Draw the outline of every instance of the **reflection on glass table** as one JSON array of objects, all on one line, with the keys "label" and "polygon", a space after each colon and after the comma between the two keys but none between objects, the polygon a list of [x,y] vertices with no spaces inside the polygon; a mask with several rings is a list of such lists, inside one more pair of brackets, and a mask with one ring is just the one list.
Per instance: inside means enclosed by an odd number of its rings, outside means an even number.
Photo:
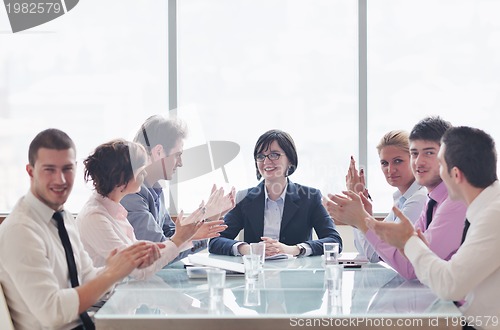
[{"label": "reflection on glass table", "polygon": [[[246,283],[244,276],[226,278],[222,302],[216,307],[210,305],[210,297],[206,279],[189,279],[185,270],[176,265],[162,270],[152,279],[147,281],[129,281],[117,286],[114,294],[96,315],[96,324],[100,327],[128,327],[149,324],[151,328],[175,324],[184,328],[195,328],[203,325],[207,320],[223,328],[228,320],[243,319],[254,327],[268,327],[273,329],[290,326],[290,320],[296,318],[318,319],[331,318],[335,319],[362,318],[380,319],[384,318],[419,319],[423,327],[433,320],[444,326],[444,319],[462,315],[452,302],[439,300],[429,289],[417,281],[406,281],[392,270],[377,264],[368,264],[359,269],[345,269],[342,273],[342,285],[341,292],[331,293],[325,283],[325,274],[320,257],[310,257],[277,262],[273,264],[266,262],[257,282],[250,285]],[[237,260],[237,257],[225,257]]]}]

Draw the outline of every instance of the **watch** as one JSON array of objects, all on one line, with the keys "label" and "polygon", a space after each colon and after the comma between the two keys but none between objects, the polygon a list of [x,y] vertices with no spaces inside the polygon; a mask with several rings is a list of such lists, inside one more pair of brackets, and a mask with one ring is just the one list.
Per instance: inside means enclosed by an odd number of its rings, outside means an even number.
[{"label": "watch", "polygon": [[301,257],[305,255],[306,251],[305,247],[304,247],[301,245],[298,244],[296,245],[299,249],[299,255],[298,253],[297,257]]}]

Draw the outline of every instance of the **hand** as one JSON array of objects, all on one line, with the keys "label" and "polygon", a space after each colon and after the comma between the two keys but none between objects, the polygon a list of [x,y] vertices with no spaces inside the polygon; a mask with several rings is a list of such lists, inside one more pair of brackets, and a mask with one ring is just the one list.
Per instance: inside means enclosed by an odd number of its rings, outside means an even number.
[{"label": "hand", "polygon": [[214,184],[211,191],[211,194],[205,206],[206,208],[206,213],[205,218],[206,218],[212,221],[214,220],[218,220],[230,211],[235,205],[235,189],[233,186],[230,192],[226,195],[224,195],[224,189],[222,188],[217,189],[216,185]]},{"label": "hand", "polygon": [[366,211],[363,206],[361,198],[359,195],[351,191],[343,191],[344,195],[345,196],[328,194],[329,201],[327,201],[325,207],[331,216],[338,221],[355,227],[364,232],[367,231],[366,225],[364,221],[365,217],[370,216]]},{"label": "hand", "polygon": [[357,193],[362,192],[365,190],[365,185],[366,187],[365,180],[364,171],[362,168],[359,172],[356,168],[355,159],[351,156],[350,164],[349,167],[348,172],[346,176],[346,186],[347,190],[353,191]]},{"label": "hand", "polygon": [[329,214],[336,226],[337,225],[348,225],[337,219],[333,216],[333,208],[335,204],[329,197],[323,196],[322,199],[322,204]]},{"label": "hand", "polygon": [[183,211],[179,214],[176,220],[172,219],[172,220],[176,225],[178,224],[182,225],[193,224],[191,223],[198,224],[204,217],[205,219],[206,209],[204,203],[205,202],[202,202],[197,210],[196,210],[187,217],[183,217]]},{"label": "hand", "polygon": [[179,214],[177,220],[175,223],[175,234],[171,237],[171,241],[178,247],[188,241],[192,238],[203,223],[201,221],[204,214],[202,208],[198,208],[188,217],[191,221],[185,221],[183,215],[183,210]]},{"label": "hand", "polygon": [[161,252],[160,249],[164,248],[165,244],[161,243],[157,243],[148,241],[145,241],[148,246],[149,244],[150,250],[149,257],[145,259],[137,268],[141,269],[144,268],[148,267],[158,260],[161,256]]},{"label": "hand", "polygon": [[218,220],[214,221],[204,221],[200,226],[193,237],[192,236],[192,240],[196,240],[207,239],[220,236],[220,232],[224,231],[228,226],[224,224],[224,220]]},{"label": "hand", "polygon": [[418,229],[417,230],[417,236],[429,247],[430,245],[420,228]]},{"label": "hand", "polygon": [[235,199],[236,191],[234,186],[233,186],[230,191],[225,197],[229,198],[229,203],[225,210],[223,209],[219,217],[219,219],[224,217],[227,213],[235,207]]},{"label": "hand", "polygon": [[115,249],[111,252],[106,261],[106,265],[104,271],[110,274],[114,281],[120,280],[127,276],[135,269],[150,258],[151,246],[144,242],[139,242],[120,251]]},{"label": "hand", "polygon": [[369,194],[367,189],[366,189],[361,193],[359,193],[359,197],[361,198],[362,203],[365,210],[368,214],[373,215],[373,208],[371,200],[369,197]]},{"label": "hand", "polygon": [[243,243],[245,244],[240,244],[238,247],[238,252],[242,255],[247,255],[251,253],[250,245],[247,243]]},{"label": "hand", "polygon": [[393,207],[392,209],[396,217],[400,219],[400,223],[390,223],[377,221],[371,217],[367,217],[365,220],[367,227],[372,230],[383,240],[389,244],[394,246],[399,250],[403,250],[406,243],[411,236],[416,235],[414,228],[412,224],[406,216],[397,208]]},{"label": "hand", "polygon": [[266,256],[270,256],[281,253],[287,254],[296,255],[299,253],[299,249],[296,245],[290,246],[287,245],[278,241],[279,240],[272,239],[268,237],[261,237],[262,241],[265,242],[266,247],[265,248],[265,254]]}]

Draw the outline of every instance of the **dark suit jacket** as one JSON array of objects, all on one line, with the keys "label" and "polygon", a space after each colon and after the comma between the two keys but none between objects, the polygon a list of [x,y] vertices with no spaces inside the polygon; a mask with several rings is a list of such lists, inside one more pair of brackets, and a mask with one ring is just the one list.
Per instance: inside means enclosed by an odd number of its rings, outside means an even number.
[{"label": "dark suit jacket", "polygon": [[[307,243],[312,249],[312,255],[323,255],[323,242],[338,242],[342,248],[342,241],[331,218],[321,203],[321,194],[319,190],[293,183],[289,181],[286,194],[281,224],[279,241],[287,245],[294,245],[300,243]],[[265,189],[263,181],[258,186],[248,190],[247,196],[232,209],[224,218],[226,224],[228,228],[222,232],[220,237],[212,238],[209,243],[209,252],[217,254],[232,255],[232,246],[239,241],[234,240],[242,228],[244,231],[244,241],[248,243],[259,242],[263,236],[264,224]],[[312,240],[312,231],[314,227],[319,240]]]}]

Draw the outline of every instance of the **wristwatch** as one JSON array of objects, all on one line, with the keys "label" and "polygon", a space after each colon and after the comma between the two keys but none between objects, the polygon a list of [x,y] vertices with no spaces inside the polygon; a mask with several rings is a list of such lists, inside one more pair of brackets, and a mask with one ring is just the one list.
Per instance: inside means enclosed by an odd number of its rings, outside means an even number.
[{"label": "wristwatch", "polygon": [[298,244],[296,245],[299,249],[299,255],[298,253],[297,257],[301,257],[305,255],[306,251],[305,247],[301,246],[303,245]]}]

